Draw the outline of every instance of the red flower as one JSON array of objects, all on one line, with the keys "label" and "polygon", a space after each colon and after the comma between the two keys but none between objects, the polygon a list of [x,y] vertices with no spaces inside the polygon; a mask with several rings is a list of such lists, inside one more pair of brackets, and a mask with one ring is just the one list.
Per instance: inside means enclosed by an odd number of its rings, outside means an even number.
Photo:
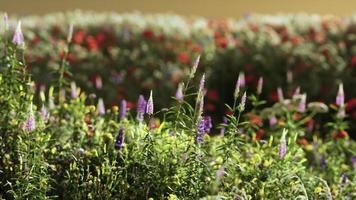
[{"label": "red flower", "polygon": [[332,134],[332,138],[335,140],[340,138],[344,138],[348,136],[348,133],[346,131],[342,130],[338,131],[337,131]]},{"label": "red flower", "polygon": [[353,67],[356,67],[356,56],[355,54],[352,58],[351,63]]},{"label": "red flower", "polygon": [[91,36],[88,36],[86,39],[87,46],[89,50],[98,50],[98,44],[96,40],[95,41],[95,37]]},{"label": "red flower", "polygon": [[40,38],[38,36],[34,36],[31,41],[32,44],[35,45],[40,41]]},{"label": "red flower", "polygon": [[81,44],[83,41],[86,34],[84,31],[79,31],[75,33],[73,37],[73,39],[74,43],[79,44]]},{"label": "red flower", "polygon": [[265,134],[265,130],[263,129],[259,129],[256,133],[255,139],[258,140],[262,139]]},{"label": "red flower", "polygon": [[178,54],[178,60],[182,63],[186,64],[190,61],[190,57],[188,53],[184,52],[182,52]]},{"label": "red flower", "polygon": [[128,109],[132,109],[136,106],[135,103],[128,101],[127,102],[127,107]]},{"label": "red flower", "polygon": [[192,47],[192,51],[195,53],[200,53],[202,51],[202,47],[198,45],[193,45]]},{"label": "red flower", "polygon": [[356,98],[354,98],[350,99],[347,103],[346,108],[345,108],[347,112],[352,110],[352,109],[356,108]]},{"label": "red flower", "polygon": [[304,138],[300,138],[299,140],[298,138],[298,142],[297,140],[298,144],[303,145],[304,145],[304,146],[308,144],[308,141]]},{"label": "red flower", "polygon": [[154,33],[149,29],[147,29],[143,31],[143,35],[148,39],[152,39],[154,37]]},{"label": "red flower", "polygon": [[273,102],[277,102],[279,100],[278,97],[277,91],[274,91],[270,93],[269,96],[269,100]]},{"label": "red flower", "polygon": [[255,77],[251,75],[247,75],[246,77],[245,75],[245,79],[247,84],[251,84],[255,82],[256,82],[256,77]]},{"label": "red flower", "polygon": [[228,39],[224,37],[219,37],[221,38],[217,38],[215,41],[217,47],[222,48],[226,48],[228,44]]},{"label": "red flower", "polygon": [[249,118],[249,122],[252,124],[259,126],[262,126],[263,124],[262,118],[261,117],[257,115],[252,113],[248,113],[247,116]]},{"label": "red flower", "polygon": [[213,101],[217,101],[219,97],[218,98],[218,94],[217,90],[213,89],[209,90],[208,89],[207,95],[208,99]]},{"label": "red flower", "polygon": [[209,111],[213,112],[216,111],[216,106],[215,105],[211,103],[207,103],[205,106],[205,108]]}]

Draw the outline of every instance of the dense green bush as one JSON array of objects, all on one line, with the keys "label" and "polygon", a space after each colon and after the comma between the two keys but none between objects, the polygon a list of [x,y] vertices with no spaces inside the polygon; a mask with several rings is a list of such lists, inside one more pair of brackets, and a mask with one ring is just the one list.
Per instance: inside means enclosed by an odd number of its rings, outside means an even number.
[{"label": "dense green bush", "polygon": [[[356,143],[349,139],[346,130],[348,125],[344,120],[345,103],[341,85],[335,106],[329,107],[322,103],[316,102],[306,103],[305,96],[296,94],[290,99],[280,99],[278,103],[266,108],[258,93],[254,95],[238,85],[235,89],[233,105],[225,105],[230,112],[226,117],[225,123],[221,124],[220,135],[210,136],[211,122],[204,109],[205,83],[205,74],[200,80],[198,87],[194,87],[195,71],[198,63],[189,70],[188,76],[182,77],[184,84],[177,94],[174,106],[162,111],[154,112],[155,99],[150,96],[147,102],[141,97],[135,112],[129,109],[126,113],[127,106],[124,102],[120,108],[116,106],[106,110],[101,99],[92,96],[88,97],[75,86],[64,74],[69,72],[68,65],[64,57],[58,69],[53,71],[56,75],[49,89],[40,92],[38,104],[33,103],[35,85],[27,71],[23,56],[25,54],[19,30],[11,43],[7,36],[1,37],[2,53],[0,68],[0,198],[11,199],[219,199],[356,199],[355,187]],[[325,123],[319,120],[326,113],[333,117]],[[253,107],[250,112],[245,110],[247,104]],[[160,112],[163,117],[161,122],[156,117]],[[161,91],[153,89],[153,95]],[[186,102],[196,102],[191,105]]]}]

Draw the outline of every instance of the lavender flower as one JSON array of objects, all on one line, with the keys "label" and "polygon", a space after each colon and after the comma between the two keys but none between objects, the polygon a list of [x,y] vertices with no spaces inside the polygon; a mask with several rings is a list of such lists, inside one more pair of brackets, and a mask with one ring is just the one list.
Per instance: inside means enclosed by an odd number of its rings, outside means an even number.
[{"label": "lavender flower", "polygon": [[32,102],[30,105],[29,111],[29,115],[25,123],[25,131],[28,132],[32,132],[34,129],[35,131],[36,125],[35,117],[33,113]]},{"label": "lavender flower", "polygon": [[269,120],[269,125],[271,126],[275,126],[273,125],[277,124],[278,121],[275,115],[272,115]]},{"label": "lavender flower", "polygon": [[277,90],[278,98],[279,102],[283,102],[284,100],[283,91],[279,86]]},{"label": "lavender flower", "polygon": [[40,111],[40,115],[42,119],[42,120],[46,122],[48,120],[49,116],[49,114],[46,107],[43,105],[42,106]]},{"label": "lavender flower", "polygon": [[201,116],[202,112],[203,114],[204,102],[204,97],[205,93],[204,89],[205,81],[205,75],[204,73],[202,77],[199,85],[199,89],[197,98],[197,102],[196,102],[199,107],[197,108],[199,109],[198,112],[198,116]]},{"label": "lavender flower", "polygon": [[300,93],[300,87],[298,86],[294,92],[293,95],[293,97],[298,96]]},{"label": "lavender flower", "polygon": [[102,98],[99,98],[99,99],[97,107],[97,111],[99,115],[104,115],[105,113],[105,108],[104,103]]},{"label": "lavender flower", "polygon": [[72,39],[73,33],[73,24],[70,24],[68,29],[67,42],[70,43]]},{"label": "lavender flower", "polygon": [[241,88],[240,83],[240,82],[238,79],[236,82],[234,94],[234,98],[237,99],[237,96],[238,98],[240,91],[240,86]]},{"label": "lavender flower", "polygon": [[146,111],[146,104],[147,104],[146,100],[145,100],[143,95],[139,95],[139,97],[137,103],[137,120],[140,122],[144,121],[143,120],[144,115]]},{"label": "lavender flower", "polygon": [[78,93],[77,89],[76,84],[75,82],[71,82],[71,96],[73,99],[78,98]]},{"label": "lavender flower", "polygon": [[97,90],[98,88],[98,90],[102,89],[102,85],[103,85],[101,76],[96,76],[95,79],[95,86]]},{"label": "lavender flower", "polygon": [[148,115],[152,115],[154,111],[154,106],[153,102],[152,89],[150,92],[150,96],[147,103],[146,108],[146,112]]},{"label": "lavender flower", "polygon": [[244,111],[245,110],[246,100],[246,92],[244,92],[243,96],[241,98],[240,107],[240,111]]},{"label": "lavender flower", "polygon": [[240,87],[245,87],[246,83],[245,78],[245,74],[242,72],[240,72],[239,75],[238,80]]},{"label": "lavender flower", "polygon": [[122,100],[121,102],[120,109],[120,113],[119,117],[120,115],[120,120],[124,120],[126,117],[127,108],[127,104],[126,100]]},{"label": "lavender flower", "polygon": [[351,162],[354,169],[356,169],[356,156],[352,156],[351,158]]},{"label": "lavender flower", "polygon": [[299,112],[303,112],[301,113],[305,112],[306,106],[306,94],[302,94],[304,95],[301,95],[301,97],[298,107]]},{"label": "lavender flower", "polygon": [[198,97],[202,97],[204,92],[205,84],[205,75],[204,73],[200,81],[198,95],[200,96]]},{"label": "lavender flower", "polygon": [[24,45],[24,38],[21,28],[21,21],[19,21],[16,29],[14,34],[12,42],[16,45]]},{"label": "lavender flower", "polygon": [[343,84],[340,84],[339,86],[338,93],[336,99],[336,105],[339,106],[339,111],[338,109],[337,117],[342,118],[344,118],[346,115],[345,110],[344,106],[345,108],[345,102],[344,104],[345,98],[344,93]]},{"label": "lavender flower", "polygon": [[204,117],[200,117],[200,118],[197,128],[198,131],[196,141],[197,139],[197,143],[201,143],[203,140],[204,135],[207,133],[209,133],[212,127],[212,121],[210,116],[202,116]]},{"label": "lavender flower", "polygon": [[115,145],[115,149],[120,150],[123,148],[124,144],[124,129],[122,128],[120,128],[119,133],[116,138]]},{"label": "lavender flower", "polygon": [[183,84],[179,84],[175,95],[176,99],[180,102],[183,101]]},{"label": "lavender flower", "polygon": [[222,127],[220,131],[220,136],[224,136],[226,129],[226,127],[224,126],[226,126],[228,121],[226,117],[223,117]]},{"label": "lavender flower", "polygon": [[336,105],[339,106],[343,106],[344,104],[345,99],[344,94],[343,84],[339,84],[338,92],[337,94],[336,101]]},{"label": "lavender flower", "polygon": [[347,180],[347,176],[346,173],[343,173],[342,176],[339,188],[339,194],[340,194],[342,189],[345,185]]},{"label": "lavender flower", "polygon": [[193,78],[195,74],[200,61],[200,54],[196,59],[195,61],[192,69],[189,76],[190,79]]},{"label": "lavender flower", "polygon": [[285,156],[287,152],[287,145],[285,136],[287,132],[286,128],[285,130],[284,128],[280,142],[279,153],[279,155],[280,159],[284,159]]},{"label": "lavender flower", "polygon": [[257,89],[257,93],[259,96],[262,92],[263,86],[263,77],[260,77],[258,81]]}]

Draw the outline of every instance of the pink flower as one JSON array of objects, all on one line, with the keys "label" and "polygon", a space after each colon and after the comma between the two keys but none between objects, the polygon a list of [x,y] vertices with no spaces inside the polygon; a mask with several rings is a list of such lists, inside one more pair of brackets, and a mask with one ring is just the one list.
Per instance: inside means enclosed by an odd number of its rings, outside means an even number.
[{"label": "pink flower", "polygon": [[152,115],[154,112],[154,106],[153,101],[152,90],[151,90],[149,99],[148,99],[146,107],[146,112],[148,115]]},{"label": "pink flower", "polygon": [[263,77],[260,77],[258,81],[257,89],[257,93],[259,96],[262,92],[263,86]]},{"label": "pink flower", "polygon": [[21,21],[19,21],[15,32],[13,37],[12,42],[16,45],[24,45],[24,38],[21,28]]}]

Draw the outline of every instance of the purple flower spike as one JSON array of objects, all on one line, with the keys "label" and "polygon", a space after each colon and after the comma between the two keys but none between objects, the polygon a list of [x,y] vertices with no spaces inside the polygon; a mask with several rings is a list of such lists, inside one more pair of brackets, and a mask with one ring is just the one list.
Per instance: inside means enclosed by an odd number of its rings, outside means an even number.
[{"label": "purple flower spike", "polygon": [[100,115],[104,115],[105,113],[105,108],[104,103],[102,98],[100,98],[98,102],[97,109],[98,114]]},{"label": "purple flower spike", "polygon": [[260,77],[258,81],[257,89],[257,93],[259,96],[262,92],[263,86],[263,77]]},{"label": "purple flower spike", "polygon": [[144,121],[143,120],[144,115],[146,111],[146,104],[147,104],[146,100],[145,100],[143,95],[140,95],[137,102],[137,120],[140,122]]},{"label": "purple flower spike", "polygon": [[339,87],[336,99],[336,105],[339,106],[343,106],[344,104],[345,99],[344,94],[343,84],[340,84]]},{"label": "purple flower spike", "polygon": [[356,169],[356,156],[352,156],[351,158],[351,162],[354,169]]},{"label": "purple flower spike", "polygon": [[116,138],[115,145],[115,149],[120,150],[124,147],[124,129],[122,128],[120,128],[119,133]]},{"label": "purple flower spike", "polygon": [[195,74],[199,64],[200,60],[200,54],[196,59],[194,63],[193,67],[190,73],[189,78],[193,78]]},{"label": "purple flower spike", "polygon": [[209,133],[212,127],[212,121],[210,116],[202,116],[199,121],[197,129],[198,131],[196,141],[197,139],[197,143],[201,143],[203,140],[204,135],[207,133]]},{"label": "purple flower spike", "polygon": [[338,93],[336,99],[336,105],[339,106],[339,111],[338,109],[337,117],[342,118],[344,118],[346,115],[345,110],[344,106],[345,108],[345,98],[344,93],[343,84],[340,84],[339,86]]},{"label": "purple flower spike", "polygon": [[222,127],[220,131],[220,136],[224,136],[226,130],[225,126],[227,125],[228,121],[226,117],[223,117]]},{"label": "purple flower spike", "polygon": [[241,111],[245,110],[246,100],[246,92],[244,92],[243,96],[241,98],[240,109]]},{"label": "purple flower spike", "polygon": [[43,105],[42,106],[40,111],[40,115],[43,121],[46,122],[48,119],[49,118],[49,114],[46,107]]},{"label": "purple flower spike", "polygon": [[280,143],[279,152],[279,157],[280,159],[284,159],[285,156],[287,152],[287,145],[285,136],[287,132],[286,129],[284,129],[282,135]]},{"label": "purple flower spike", "polygon": [[298,86],[295,91],[294,90],[293,97],[294,97],[300,94],[300,87]]},{"label": "purple flower spike", "polygon": [[122,100],[121,102],[120,109],[120,120],[124,120],[126,117],[127,108],[127,104],[126,100]]},{"label": "purple flower spike", "polygon": [[35,117],[33,113],[32,104],[32,102],[29,109],[29,115],[25,123],[25,131],[28,132],[33,132],[31,131],[35,130],[36,124]]},{"label": "purple flower spike", "polygon": [[21,28],[21,21],[19,21],[16,29],[14,34],[12,42],[16,45],[20,45],[19,46],[24,44],[24,38]]},{"label": "purple flower spike", "polygon": [[303,94],[301,97],[298,107],[299,112],[303,112],[301,113],[305,112],[306,106],[306,94]]},{"label": "purple flower spike", "polygon": [[73,24],[70,24],[68,29],[67,42],[70,43],[72,39],[73,33]]},{"label": "purple flower spike", "polygon": [[77,89],[76,84],[75,82],[71,82],[71,96],[73,99],[78,98],[78,93]]},{"label": "purple flower spike", "polygon": [[237,99],[237,96],[238,98],[240,91],[240,86],[241,88],[240,83],[240,82],[238,79],[236,82],[234,94],[235,99]]},{"label": "purple flower spike", "polygon": [[245,79],[245,75],[242,71],[239,75],[238,80],[240,87],[245,87],[246,84]]},{"label": "purple flower spike", "polygon": [[282,88],[278,87],[277,91],[278,97],[279,102],[283,102],[284,101],[284,97]]},{"label": "purple flower spike", "polygon": [[175,95],[176,99],[180,102],[183,101],[183,84],[179,84]]},{"label": "purple flower spike", "polygon": [[101,76],[96,76],[95,79],[95,85],[96,89],[100,90],[101,88],[102,90],[103,85]]},{"label": "purple flower spike", "polygon": [[150,117],[154,112],[154,106],[153,102],[152,89],[150,92],[150,96],[147,103],[146,108],[146,112]]},{"label": "purple flower spike", "polygon": [[346,173],[343,173],[342,175],[340,184],[339,188],[339,192],[340,194],[342,189],[345,185],[347,180],[347,176]]},{"label": "purple flower spike", "polygon": [[278,121],[275,115],[272,115],[269,120],[269,125],[271,126],[275,126],[273,125],[277,124]]},{"label": "purple flower spike", "polygon": [[205,84],[205,75],[204,73],[200,81],[199,87],[199,91],[198,96],[199,94],[201,98],[202,97],[204,92]]}]

